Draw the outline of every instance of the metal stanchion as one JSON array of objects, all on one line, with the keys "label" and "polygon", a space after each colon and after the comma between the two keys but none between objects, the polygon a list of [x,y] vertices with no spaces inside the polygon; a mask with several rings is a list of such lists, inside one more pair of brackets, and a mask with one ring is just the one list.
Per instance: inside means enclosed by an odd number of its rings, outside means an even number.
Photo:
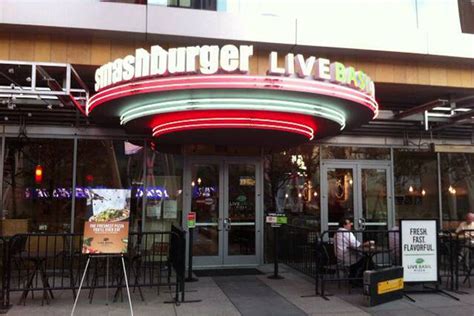
[{"label": "metal stanchion", "polygon": [[272,275],[267,278],[272,279],[280,280],[278,279],[284,279],[284,277],[280,276],[279,273],[278,253],[278,231],[280,226],[278,225],[272,225],[274,240],[274,266],[274,270],[273,275]]},{"label": "metal stanchion", "polygon": [[198,279],[193,277],[193,242],[194,228],[189,228],[188,232],[189,234],[189,240],[188,259],[188,277],[184,280],[187,282],[194,282],[198,281]]}]

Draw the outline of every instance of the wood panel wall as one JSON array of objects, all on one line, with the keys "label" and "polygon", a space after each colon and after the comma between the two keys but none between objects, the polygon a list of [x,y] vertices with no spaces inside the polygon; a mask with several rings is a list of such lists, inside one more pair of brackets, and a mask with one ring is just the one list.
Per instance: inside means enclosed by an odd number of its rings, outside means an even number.
[{"label": "wood panel wall", "polygon": [[[172,45],[157,42],[149,43],[137,40],[125,40],[106,38],[84,37],[71,37],[64,35],[60,35],[0,32],[0,60],[36,61],[41,62],[62,62],[74,64],[98,66],[113,60],[133,53],[136,48],[141,47],[148,48],[152,45],[159,44],[166,48]],[[453,87],[474,88],[474,66],[469,65],[416,61],[405,62],[399,61],[391,61],[386,59],[352,58],[341,56],[318,55],[316,48],[312,55],[337,60],[365,71],[376,82],[387,83],[414,84]],[[256,50],[250,66],[252,74],[265,74],[268,68],[268,51],[254,49]],[[281,57],[286,53],[282,52]]]}]

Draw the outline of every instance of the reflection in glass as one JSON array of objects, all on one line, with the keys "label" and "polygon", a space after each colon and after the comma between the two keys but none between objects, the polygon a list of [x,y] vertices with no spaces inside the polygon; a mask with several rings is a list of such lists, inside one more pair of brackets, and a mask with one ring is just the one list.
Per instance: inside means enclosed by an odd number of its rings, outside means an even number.
[{"label": "reflection in glass", "polygon": [[182,156],[163,153],[158,152],[154,150],[148,150],[146,159],[147,173],[146,179],[147,191],[146,207],[144,208],[145,214],[145,231],[169,231],[172,224],[179,224],[182,217],[182,191],[182,184],[183,162]]},{"label": "reflection in glass", "polygon": [[255,208],[256,194],[255,188],[256,184],[255,175],[255,165],[251,164],[232,164],[228,166],[229,172],[228,188],[229,192],[228,209],[229,207],[229,217],[232,221],[232,223],[241,222],[255,222]]},{"label": "reflection in glass", "polygon": [[198,226],[194,229],[193,250],[193,256],[218,256],[218,246],[219,242],[218,241],[219,235],[217,226]]},{"label": "reflection in glass", "polygon": [[192,193],[191,202],[191,211],[196,212],[196,224],[201,224],[195,230],[196,235],[194,240],[193,251],[194,255],[199,256],[203,256],[218,255],[219,236],[218,232],[219,206],[219,165],[215,164],[192,164],[191,171],[192,180],[190,184]]},{"label": "reflection in glass", "polygon": [[[76,177],[77,189],[75,208],[75,232],[82,232],[84,223],[92,214],[91,198],[87,193],[89,189],[97,188],[108,189],[131,189],[133,182],[143,182],[143,147],[133,145],[125,141],[101,140],[84,140],[78,140],[77,165],[77,175]],[[136,213],[131,212],[130,221],[130,225],[131,231],[137,231],[141,224],[141,207],[135,207]],[[137,203],[141,203],[141,199],[137,199]]]},{"label": "reflection in glass", "polygon": [[264,203],[266,212],[284,212],[287,214],[289,223],[293,225],[310,227],[316,229],[320,229],[320,196],[319,147],[309,144],[296,147],[286,151],[265,156],[265,170],[264,187],[265,199]]},{"label": "reflection in glass", "polygon": [[[3,235],[12,235],[18,233],[45,231],[50,232],[70,232],[72,189],[73,140],[59,139],[28,139],[24,138],[6,138],[3,181],[3,203],[2,216],[7,224],[10,220],[14,228],[11,232],[3,231]],[[42,174],[35,175],[40,169]]]},{"label": "reflection in glass", "polygon": [[228,233],[228,238],[229,242],[228,247],[228,255],[255,255],[255,225],[247,226],[235,226],[234,224]]},{"label": "reflection in glass", "polygon": [[256,211],[255,207],[256,195],[256,168],[254,164],[230,164],[228,167],[228,184],[228,215],[232,223],[228,232],[228,255],[255,255],[255,215]]},{"label": "reflection in glass", "polygon": [[464,220],[467,213],[474,211],[474,154],[464,153],[440,153],[441,183],[443,227],[445,229],[456,229],[460,222]]},{"label": "reflection in glass", "polygon": [[354,218],[354,199],[353,176],[353,169],[335,168],[333,169],[328,169],[327,173],[328,197],[328,216],[329,222],[339,222],[339,220],[345,217]]},{"label": "reflection in glass", "polygon": [[390,160],[390,149],[388,148],[359,147],[342,146],[322,146],[322,159],[341,159],[364,160]]},{"label": "reflection in glass", "polygon": [[394,170],[395,208],[396,220],[406,218],[438,218],[439,214],[437,164],[437,158],[435,153],[400,149],[394,149]]},{"label": "reflection in glass", "polygon": [[361,169],[362,199],[362,213],[367,222],[387,222],[388,209],[387,200],[387,178],[386,169]]},{"label": "reflection in glass", "polygon": [[[196,221],[199,223],[217,223],[219,215],[219,166],[216,164],[194,164],[192,167],[192,184],[191,182],[192,189],[191,210],[196,213]],[[196,180],[200,178],[200,183]]]}]

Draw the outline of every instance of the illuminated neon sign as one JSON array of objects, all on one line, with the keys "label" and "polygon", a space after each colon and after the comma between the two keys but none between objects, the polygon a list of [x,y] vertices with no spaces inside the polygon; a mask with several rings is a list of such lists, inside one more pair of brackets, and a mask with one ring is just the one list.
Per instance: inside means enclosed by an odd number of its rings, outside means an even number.
[{"label": "illuminated neon sign", "polygon": [[[44,188],[25,188],[25,199],[41,199],[46,198],[65,199],[69,199],[73,196],[71,188],[55,188],[51,190]],[[147,187],[146,190],[147,198],[155,200],[168,199],[169,195],[166,189],[157,185],[156,187]],[[77,187],[76,190],[76,199],[90,199],[94,196],[91,192],[95,188]],[[143,188],[137,188],[136,198],[140,198],[144,196],[144,192]]]},{"label": "illuminated neon sign", "polygon": [[[253,54],[253,45],[243,45],[237,46],[229,44],[221,47],[214,45],[193,46],[164,49],[158,45],[151,46],[150,52],[142,48],[136,49],[135,55],[129,55],[123,58],[119,58],[102,66],[95,71],[95,90],[98,91],[121,82],[148,77],[193,74],[213,75],[219,73],[248,73],[250,69],[250,59]],[[376,95],[374,83],[370,77],[362,71],[338,62],[332,62],[328,59],[311,56],[306,58],[301,54],[290,53],[285,56],[284,66],[278,65],[278,52],[271,52],[269,56],[269,68],[267,73],[271,75],[320,80],[345,85],[362,91],[372,96]]]}]

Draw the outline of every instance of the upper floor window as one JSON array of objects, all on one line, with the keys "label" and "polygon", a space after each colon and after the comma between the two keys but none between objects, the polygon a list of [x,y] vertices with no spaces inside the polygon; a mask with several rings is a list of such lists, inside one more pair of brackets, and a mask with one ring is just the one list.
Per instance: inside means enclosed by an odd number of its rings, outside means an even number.
[{"label": "upper floor window", "polygon": [[458,0],[458,4],[460,20],[461,28],[463,33],[469,33],[474,34],[474,1],[470,0]]},{"label": "upper floor window", "polygon": [[159,5],[173,7],[177,7],[194,9],[207,10],[213,10],[213,11],[217,10],[217,0],[148,0],[148,4],[153,5]]}]

